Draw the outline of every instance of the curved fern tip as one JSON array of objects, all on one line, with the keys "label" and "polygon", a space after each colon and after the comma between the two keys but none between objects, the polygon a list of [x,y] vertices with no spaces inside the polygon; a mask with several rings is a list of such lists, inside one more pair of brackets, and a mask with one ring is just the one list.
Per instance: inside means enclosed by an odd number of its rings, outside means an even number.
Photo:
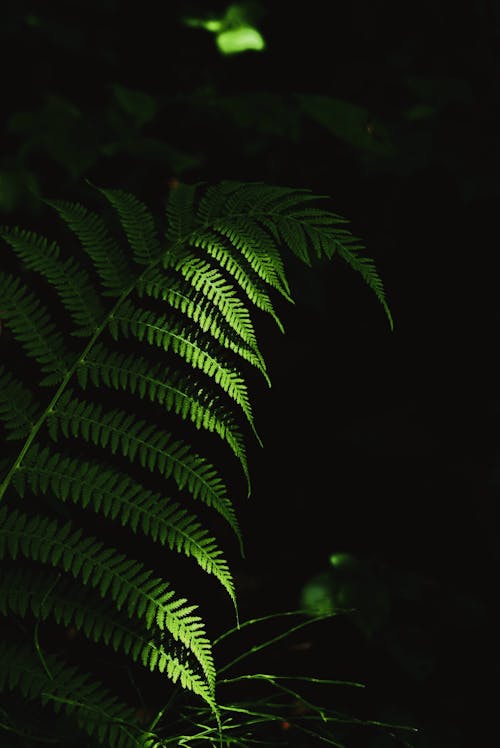
[{"label": "curved fern tip", "polygon": [[384,308],[389,321],[390,331],[393,332],[395,328],[393,318],[389,308],[387,304],[384,304]]}]

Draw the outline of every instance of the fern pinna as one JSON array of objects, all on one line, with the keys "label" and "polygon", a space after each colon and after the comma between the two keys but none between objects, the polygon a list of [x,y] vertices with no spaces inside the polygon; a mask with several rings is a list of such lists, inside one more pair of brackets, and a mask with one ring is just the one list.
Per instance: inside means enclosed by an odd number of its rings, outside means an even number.
[{"label": "fern pinna", "polygon": [[217,512],[242,542],[234,501],[218,468],[196,446],[202,433],[215,435],[232,451],[250,488],[245,439],[251,432],[258,439],[245,379],[246,366],[253,366],[269,382],[250,312],[252,306],[267,314],[283,329],[271,295],[292,299],[281,251],[285,247],[305,263],[337,253],[367,280],[388,314],[383,288],[372,261],[359,253],[362,248],[338,216],[318,206],[318,200],[307,191],[256,184],[225,182],[209,187],[178,184],[169,194],[162,226],[141,201],[121,190],[100,189],[108,210],[114,210],[117,230],[100,215],[77,203],[53,200],[48,203],[73,235],[74,250],[67,254],[53,241],[26,229],[2,227],[0,237],[22,264],[18,274],[1,273],[0,310],[14,340],[2,342],[4,363],[0,370],[0,415],[11,454],[6,456],[0,491],[0,554],[4,563],[0,578],[0,612],[3,616],[1,689],[7,694],[16,689],[28,700],[36,699],[73,719],[93,740],[113,746],[142,746],[155,739],[95,676],[65,662],[60,652],[48,652],[40,644],[37,627],[46,620],[78,630],[92,642],[102,644],[202,698],[218,716],[215,689],[216,671],[210,639],[196,605],[190,602],[132,552],[120,552],[98,535],[99,523],[94,521],[92,534],[83,518],[97,515],[195,561],[203,571],[214,576],[237,605],[230,569],[215,537],[190,505]]}]

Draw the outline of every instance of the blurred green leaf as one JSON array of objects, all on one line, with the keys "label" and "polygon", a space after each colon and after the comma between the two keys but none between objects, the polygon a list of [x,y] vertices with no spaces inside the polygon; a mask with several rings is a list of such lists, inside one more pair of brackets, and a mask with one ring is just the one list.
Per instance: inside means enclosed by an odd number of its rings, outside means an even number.
[{"label": "blurred green leaf", "polygon": [[446,106],[451,102],[457,102],[466,104],[469,109],[472,104],[472,91],[469,83],[463,79],[451,77],[435,77],[429,78],[416,76],[406,78],[406,84],[410,91],[420,99],[420,102],[430,105],[437,109],[441,109]]},{"label": "blurred green leaf", "polygon": [[0,167],[0,212],[7,214],[18,208],[21,203],[32,202],[39,191],[37,178],[30,170],[18,165],[14,165],[3,168]]},{"label": "blurred green leaf", "polygon": [[366,562],[349,553],[336,553],[329,556],[330,569],[326,572],[316,575],[303,586],[301,593],[301,603],[311,614],[316,615],[325,612],[329,613],[342,610],[353,610],[351,617],[354,624],[368,637],[386,625],[389,619],[391,604],[390,591],[384,579]]},{"label": "blurred green leaf", "polygon": [[153,119],[157,110],[157,105],[155,99],[150,95],[144,92],[130,89],[116,83],[113,87],[113,93],[117,103],[125,113],[131,117],[137,127],[141,127],[145,124]]},{"label": "blurred green leaf", "polygon": [[417,104],[413,106],[406,110],[405,115],[404,113],[405,118],[411,121],[427,119],[433,116],[436,112],[436,108],[427,104]]},{"label": "blurred green leaf", "polygon": [[187,17],[183,19],[184,25],[201,28],[215,34],[217,47],[222,54],[229,55],[238,54],[250,50],[262,51],[266,45],[265,40],[255,24],[258,17],[262,15],[262,8],[259,3],[251,2],[231,3],[222,17],[209,16],[204,18],[198,17]]},{"label": "blurred green leaf", "polygon": [[252,92],[244,95],[237,95],[219,98],[214,102],[214,106],[232,120],[237,126],[250,129],[255,132],[285,137],[297,142],[299,135],[299,118],[300,112],[294,101],[282,95],[263,92]]},{"label": "blurred green leaf", "polygon": [[102,153],[108,156],[112,156],[120,153],[127,154],[136,158],[163,165],[178,176],[185,174],[189,170],[199,167],[203,161],[196,155],[185,152],[159,139],[137,135],[123,138],[105,145],[101,148]]},{"label": "blurred green leaf", "polygon": [[333,135],[356,148],[370,151],[383,156],[390,156],[394,154],[394,146],[389,142],[388,133],[384,127],[367,109],[344,100],[328,96],[304,94],[297,94],[296,100],[303,111]]},{"label": "blurred green leaf", "polygon": [[95,131],[76,106],[64,98],[48,93],[40,110],[18,112],[12,115],[8,122],[7,128],[9,132],[18,135],[23,141],[19,151],[20,158],[24,158],[34,150],[42,150],[57,163],[65,167],[73,178],[78,178],[95,163],[98,157],[98,143]]}]

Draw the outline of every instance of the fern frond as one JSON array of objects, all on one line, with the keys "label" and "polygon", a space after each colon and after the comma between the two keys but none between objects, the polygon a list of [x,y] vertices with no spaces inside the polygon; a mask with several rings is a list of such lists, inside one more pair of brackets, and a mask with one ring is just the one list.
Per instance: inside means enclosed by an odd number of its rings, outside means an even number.
[{"label": "fern frond", "polygon": [[134,196],[122,190],[116,190],[97,188],[105,196],[117,212],[133,253],[134,260],[141,265],[151,264],[158,260],[164,251],[160,245],[153,217],[147,207]]},{"label": "fern frond", "polygon": [[73,356],[66,348],[63,337],[52,322],[48,311],[28,289],[15,277],[1,273],[0,278],[0,307],[4,319],[16,338],[22,345],[27,354],[41,365],[41,371],[48,375],[41,381],[41,385],[49,385],[59,382],[69,370]]},{"label": "fern frond", "polygon": [[60,256],[60,249],[56,242],[50,242],[45,238],[33,232],[22,230],[18,228],[11,229],[0,227],[0,236],[11,246],[27,268],[39,273],[48,280],[58,293],[64,306],[72,317],[77,329],[74,334],[80,336],[90,335],[97,327],[104,317],[104,311],[100,300],[94,288],[88,275],[74,258],[62,260]]},{"label": "fern frond", "polygon": [[95,267],[103,286],[106,290],[104,295],[113,296],[121,296],[126,289],[133,283],[134,277],[128,264],[127,259],[120,247],[110,233],[102,217],[88,210],[82,204],[63,201],[47,201],[47,204],[54,208],[63,220],[75,234],[78,238],[83,248],[90,257]]},{"label": "fern frond", "polygon": [[110,318],[109,330],[116,341],[120,334],[126,337],[132,335],[140,341],[146,340],[149,344],[162,348],[166,351],[171,350],[185,360],[192,367],[200,370],[224,390],[241,408],[258,439],[255,429],[251,407],[245,382],[238,370],[225,364],[223,360],[212,352],[212,347],[204,336],[200,335],[195,327],[189,328],[166,315],[159,316],[149,310],[137,308],[132,302],[125,301]]},{"label": "fern frond", "polygon": [[27,485],[34,494],[52,492],[57,499],[80,504],[84,508],[90,506],[96,512],[100,512],[107,518],[118,519],[123,527],[130,527],[134,533],[139,530],[152,539],[187,557],[193,557],[202,569],[216,578],[226,589],[236,609],[234,584],[227,564],[216,542],[202,526],[196,517],[189,513],[176,502],[146,488],[126,475],[99,463],[69,457],[35,445],[29,451],[15,475],[13,484],[23,498]]},{"label": "fern frond", "polygon": [[137,457],[141,466],[151,471],[156,470],[165,478],[172,477],[180,490],[186,489],[194,499],[198,499],[221,514],[231,526],[241,544],[241,536],[233,506],[227,495],[227,489],[214,467],[204,458],[192,452],[189,446],[180,440],[174,440],[170,434],[160,430],[154,425],[119,410],[105,412],[101,406],[74,398],[71,391],[67,391],[57,404],[47,421],[49,432],[53,440],[57,442],[60,431],[65,438],[81,436],[88,442],[103,448],[109,447],[113,454],[119,452],[133,463]]},{"label": "fern frond", "polygon": [[170,652],[149,633],[115,610],[104,600],[90,600],[87,591],[78,589],[68,578],[47,570],[15,569],[0,573],[0,614],[6,615],[11,614],[24,618],[31,613],[38,620],[44,621],[50,616],[58,624],[68,628],[73,627],[82,632],[90,641],[111,646],[115,652],[122,651],[134,661],[152,672],[156,670],[166,675],[173,684],[180,682],[182,687],[198,695],[216,712],[217,706],[210,690],[203,679],[186,663]]},{"label": "fern frond", "polygon": [[241,464],[250,490],[250,483],[244,438],[230,411],[221,404],[220,397],[209,391],[196,379],[189,378],[170,368],[160,364],[153,365],[145,359],[134,354],[127,355],[109,350],[97,343],[88,355],[79,362],[76,373],[80,386],[85,389],[89,381],[96,386],[104,385],[117,390],[127,390],[138,396],[160,404],[168,411],[173,411],[185,420],[189,420],[198,429],[202,428],[218,434],[229,446]]},{"label": "fern frond", "polygon": [[192,615],[197,605],[187,605],[184,598],[177,598],[169,583],[161,579],[152,577],[152,571],[144,569],[143,564],[106,546],[96,538],[84,536],[82,529],[74,530],[69,522],[61,527],[55,520],[40,516],[30,516],[14,510],[10,512],[5,506],[0,511],[0,559],[8,554],[14,561],[18,555],[62,569],[92,588],[98,589],[101,596],[109,595],[119,611],[125,606],[129,617],[135,616],[144,621],[149,630],[154,624],[161,630],[167,630],[173,638],[190,650],[198,661],[213,692],[215,671],[210,642],[206,637],[202,620],[199,615]]},{"label": "fern frond", "polygon": [[[283,332],[271,297],[278,294],[292,302],[281,249],[288,250],[306,264],[336,254],[362,276],[382,304],[392,323],[380,277],[341,217],[317,206],[318,197],[307,191],[254,183],[224,182],[208,189],[176,183],[166,203],[167,233],[160,237],[154,216],[138,198],[121,190],[97,189],[116,212],[115,228],[109,231],[103,218],[76,202],[47,201],[73,233],[74,258],[65,259],[59,245],[35,233],[17,228],[0,228],[0,236],[29,270],[41,274],[47,282],[47,310],[19,279],[0,274],[0,312],[24,350],[26,365],[40,364],[44,385],[56,385],[48,403],[37,405],[28,388],[0,366],[0,416],[7,438],[23,440],[14,462],[0,459],[4,472],[0,492],[7,499],[0,511],[0,558],[11,558],[0,578],[0,614],[74,626],[95,643],[108,646],[206,700],[221,725],[215,698],[215,670],[210,641],[196,607],[177,595],[165,579],[126,552],[122,553],[68,522],[19,511],[14,502],[24,499],[28,511],[40,501],[56,516],[93,511],[127,531],[141,533],[170,551],[192,559],[226,589],[236,607],[233,579],[215,537],[186,506],[191,497],[214,509],[226,520],[243,545],[234,506],[218,470],[183,435],[193,427],[218,434],[241,462],[249,486],[247,459],[242,429],[256,430],[241,361],[257,367],[269,382],[249,310],[254,307],[272,317]],[[0,642],[0,687],[18,688],[27,699],[36,698],[76,718],[92,737],[111,747],[144,748],[157,738],[134,728],[125,712],[92,680],[50,655],[44,657],[35,634],[36,651]],[[57,294],[76,331],[71,332],[51,318],[49,293]],[[106,387],[130,395],[122,410],[105,407]],[[96,390],[94,403],[69,390],[76,380],[81,388]],[[141,419],[138,398],[150,400]],[[85,460],[79,452],[78,439],[86,441]],[[114,466],[129,461],[135,473]],[[163,481],[157,491],[150,471]],[[113,339],[106,348],[101,341],[109,333]],[[89,336],[79,344],[71,335]],[[51,441],[65,443],[57,452]],[[168,414],[171,426],[160,429]]]},{"label": "fern frond", "polygon": [[17,380],[0,364],[0,419],[4,424],[7,432],[6,440],[19,440],[25,438],[30,432],[39,415],[39,407],[34,403],[31,391]]},{"label": "fern frond", "polygon": [[102,744],[111,748],[143,748],[149,735],[138,724],[133,709],[121,703],[92,676],[64,663],[60,657],[48,653],[44,653],[42,662],[37,652],[26,644],[5,640],[0,643],[0,657],[2,664],[0,671],[0,691],[19,690],[26,700],[39,700],[43,706],[51,705],[56,714],[62,711],[75,720],[79,728]]},{"label": "fern frond", "polygon": [[247,309],[236,296],[234,287],[227,282],[217,269],[206,262],[192,255],[185,255],[178,267],[189,285],[181,279],[166,275],[161,270],[155,269],[139,280],[137,288],[140,297],[147,296],[164,301],[171,307],[180,311],[196,324],[205,333],[209,334],[221,345],[229,349],[260,370],[269,385],[269,380],[263,358],[258,348],[252,323]]}]

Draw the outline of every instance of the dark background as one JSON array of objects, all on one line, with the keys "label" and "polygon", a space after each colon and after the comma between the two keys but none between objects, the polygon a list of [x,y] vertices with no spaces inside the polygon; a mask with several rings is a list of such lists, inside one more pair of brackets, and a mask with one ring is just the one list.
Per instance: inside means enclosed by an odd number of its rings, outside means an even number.
[{"label": "dark background", "polygon": [[[131,190],[158,211],[171,179],[213,182],[226,178],[301,187],[330,196],[329,207],[348,218],[380,270],[395,323],[394,333],[370,288],[339,260],[308,270],[290,260],[289,272],[296,305],[281,310],[287,334],[264,325],[260,335],[273,386],[269,391],[261,381],[252,382],[255,419],[266,449],[249,444],[253,495],[236,501],[246,541],[246,560],[232,557],[243,618],[299,606],[303,588],[316,576],[360,611],[360,619],[337,620],[277,655],[276,669],[281,666],[366,682],[367,700],[349,705],[373,717],[416,724],[422,733],[412,743],[420,747],[488,745],[494,742],[492,694],[486,680],[496,663],[494,650],[497,544],[496,506],[500,468],[497,326],[498,104],[500,7],[497,2],[444,3],[322,2],[255,4],[256,22],[266,41],[266,50],[222,57],[209,32],[182,24],[183,17],[223,16],[226,4],[177,2],[130,4],[111,0],[100,2],[2,3],[0,36],[3,58],[0,200],[3,222],[43,227],[47,219],[36,195],[85,198],[85,176],[98,184]],[[327,559],[340,551],[356,559],[348,572],[337,572]],[[398,745],[396,740],[375,736],[370,746]],[[225,608],[219,628],[226,628],[232,611]]]}]

